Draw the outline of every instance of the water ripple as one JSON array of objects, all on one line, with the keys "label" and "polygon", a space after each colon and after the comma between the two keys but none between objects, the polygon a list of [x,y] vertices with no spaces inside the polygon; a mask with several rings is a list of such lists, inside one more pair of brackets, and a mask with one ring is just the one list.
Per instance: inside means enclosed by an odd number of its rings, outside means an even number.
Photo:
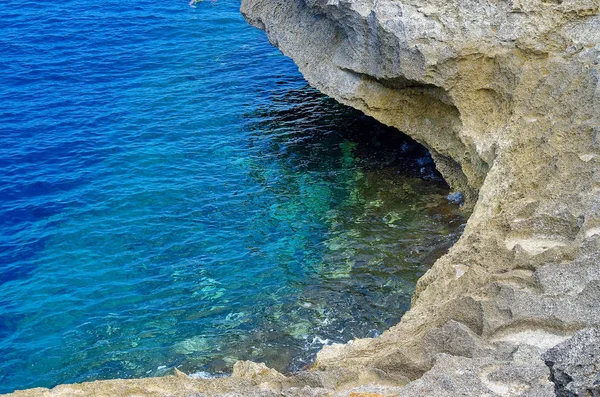
[{"label": "water ripple", "polygon": [[237,2],[222,0],[189,8],[186,3],[142,0],[132,5],[112,0],[97,4],[80,0],[24,2],[5,0],[0,8],[0,69],[4,71],[0,89],[0,352],[0,391],[98,379],[163,375],[176,366],[187,372],[227,373],[238,358],[262,361],[280,370],[293,371],[307,364],[323,344],[376,335],[396,322],[408,306],[416,280],[459,236],[463,221],[457,208],[446,202],[447,187],[439,178],[426,151],[408,138],[322,96],[305,84],[294,65],[268,44],[262,33],[249,27],[239,15]]}]

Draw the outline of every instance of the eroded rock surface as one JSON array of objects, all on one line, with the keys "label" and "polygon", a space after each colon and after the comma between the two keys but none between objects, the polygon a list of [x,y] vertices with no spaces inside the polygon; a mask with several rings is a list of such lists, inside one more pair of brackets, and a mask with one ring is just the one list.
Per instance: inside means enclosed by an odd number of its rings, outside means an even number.
[{"label": "eroded rock surface", "polygon": [[381,370],[387,380],[415,380],[437,365],[436,352],[472,359],[495,356],[496,345],[535,346],[542,352],[570,337],[575,331],[599,323],[600,284],[598,279],[600,179],[599,165],[600,91],[598,82],[600,55],[599,1],[365,0],[244,0],[242,10],[249,22],[266,31],[272,43],[293,59],[310,83],[325,93],[411,135],[430,149],[437,166],[455,190],[462,191],[474,208],[461,240],[419,281],[412,308],[398,325],[376,339],[360,340],[348,346],[326,347],[319,355],[314,368],[324,370],[339,368]]},{"label": "eroded rock surface", "polygon": [[[408,134],[429,148],[438,167],[453,189],[462,192],[472,213],[462,238],[419,282],[412,307],[400,323],[379,337],[323,348],[312,369],[289,377],[250,363],[238,365],[233,377],[209,381],[177,376],[150,379],[106,381],[17,392],[17,396],[110,395],[195,396],[551,396],[561,389],[574,394],[595,389],[597,376],[578,372],[576,349],[582,343],[597,352],[598,338],[583,337],[577,331],[600,326],[600,16],[599,0],[242,0],[242,11],[250,23],[266,31],[271,42],[293,59],[309,82],[321,91]],[[600,358],[593,356],[580,364],[598,371]]]},{"label": "eroded rock surface", "polygon": [[600,329],[596,328],[587,328],[578,332],[570,339],[549,350],[542,356],[551,371],[551,378],[555,384],[556,395],[562,397],[566,397],[578,395],[589,396],[600,396],[600,369],[598,365],[600,358]]}]

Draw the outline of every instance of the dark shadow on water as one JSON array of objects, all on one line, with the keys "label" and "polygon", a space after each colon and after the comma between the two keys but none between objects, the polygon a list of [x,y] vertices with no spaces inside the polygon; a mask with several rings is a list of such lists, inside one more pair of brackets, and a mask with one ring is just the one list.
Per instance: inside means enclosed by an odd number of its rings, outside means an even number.
[{"label": "dark shadow on water", "polygon": [[272,95],[271,102],[246,117],[258,121],[250,124],[250,129],[256,132],[255,142],[264,142],[267,136],[269,145],[265,150],[287,159],[289,167],[293,170],[329,170],[337,168],[344,159],[344,144],[352,144],[353,159],[358,167],[367,170],[375,170],[393,166],[398,174],[432,181],[436,183],[445,184],[441,176],[437,171],[428,150],[408,136],[391,127],[386,126],[359,111],[343,105],[307,86],[278,95]]},{"label": "dark shadow on water", "polygon": [[[292,81],[264,87],[242,116],[223,126],[223,139],[216,142],[204,137],[202,129],[189,134],[190,142],[183,157],[152,157],[156,163],[145,162],[146,156],[119,156],[111,160],[114,167],[129,159],[139,178],[171,160],[168,177],[155,180],[154,190],[137,192],[139,179],[132,179],[133,193],[121,195],[109,165],[94,167],[113,146],[93,143],[107,150],[96,155],[80,152],[75,158],[93,159],[92,164],[73,162],[73,169],[45,167],[46,172],[71,174],[82,166],[91,171],[82,179],[57,178],[53,184],[9,184],[11,199],[39,198],[46,206],[11,206],[0,220],[7,236],[23,225],[38,224],[37,240],[0,241],[0,286],[37,282],[55,316],[39,313],[34,300],[26,317],[10,299],[0,300],[0,337],[6,342],[0,353],[11,369],[0,376],[4,388],[43,386],[100,379],[166,375],[175,366],[185,372],[229,373],[237,359],[260,361],[281,371],[295,371],[306,366],[326,343],[344,343],[355,338],[376,336],[399,321],[409,305],[416,281],[460,236],[464,220],[459,208],[446,200],[448,190],[425,148],[399,132],[298,83],[295,73]],[[39,326],[53,339],[46,351],[28,344],[28,332]],[[53,277],[52,257],[39,257],[44,251],[56,255],[65,266],[57,266],[58,277]],[[71,192],[75,200],[55,203],[50,198],[61,192]],[[172,196],[162,197],[163,181],[174,179]],[[159,147],[163,143],[158,136],[139,147]],[[96,206],[109,198],[119,205]],[[11,343],[18,330],[24,343]],[[136,212],[146,205],[153,213]],[[186,172],[170,174],[184,165]]]},{"label": "dark shadow on water", "polygon": [[[416,281],[460,236],[465,221],[459,208],[447,201],[448,187],[437,171],[427,150],[409,137],[329,98],[307,86],[272,95],[264,106],[245,116],[249,148],[257,154],[248,165],[250,177],[280,200],[269,224],[257,223],[255,229],[288,237],[270,256],[276,258],[278,267],[272,278],[285,277],[289,279],[284,295],[270,301],[265,297],[248,323],[245,337],[229,338],[227,350],[236,352],[235,358],[262,362],[281,371],[295,371],[309,364],[323,344],[344,343],[357,337],[374,337],[398,322],[409,306]],[[182,370],[225,373],[231,370],[232,359],[225,354],[215,354],[212,359],[182,360]]]}]

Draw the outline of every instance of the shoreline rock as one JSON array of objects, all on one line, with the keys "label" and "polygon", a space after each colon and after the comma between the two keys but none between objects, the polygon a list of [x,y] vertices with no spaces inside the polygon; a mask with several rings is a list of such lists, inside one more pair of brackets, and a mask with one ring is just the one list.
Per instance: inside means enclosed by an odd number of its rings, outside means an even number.
[{"label": "shoreline rock", "polygon": [[[526,2],[379,0],[297,0],[285,2],[270,0],[244,0],[241,11],[252,25],[265,30],[271,42],[293,59],[309,82],[324,93],[410,135],[430,150],[438,168],[454,190],[464,192],[467,206],[474,209],[463,235],[456,245],[419,281],[411,309],[397,325],[377,339],[365,339],[343,347],[325,347],[318,355],[314,368],[325,371],[340,368],[380,370],[391,378],[414,380],[436,366],[435,352],[446,354],[434,335],[456,322],[494,347],[473,357],[493,357],[502,342],[514,347],[535,346],[542,352],[585,327],[598,325],[598,312],[593,303],[600,297],[596,288],[600,246],[598,237],[599,175],[598,161],[600,120],[599,58],[600,54],[600,10],[598,1]],[[460,345],[461,331],[444,335],[449,344]],[[464,356],[455,348],[453,356]],[[536,366],[543,361],[538,354]]]},{"label": "shoreline rock", "polygon": [[[595,329],[600,325],[600,54],[600,2],[596,0],[519,0],[497,1],[471,0],[242,0],[242,12],[251,24],[266,31],[270,41],[295,61],[308,81],[322,92],[412,136],[430,149],[436,165],[453,189],[463,193],[466,207],[473,211],[461,239],[419,280],[411,308],[398,324],[376,338],[355,340],[352,344],[324,347],[310,370],[286,376],[255,363],[241,363],[231,378],[203,380],[183,376],[94,382],[15,392],[14,396],[112,395],[193,396],[550,396],[597,390],[597,377],[577,370],[577,345],[595,353],[599,344]],[[600,368],[600,357],[592,355],[579,363],[587,368]]]}]

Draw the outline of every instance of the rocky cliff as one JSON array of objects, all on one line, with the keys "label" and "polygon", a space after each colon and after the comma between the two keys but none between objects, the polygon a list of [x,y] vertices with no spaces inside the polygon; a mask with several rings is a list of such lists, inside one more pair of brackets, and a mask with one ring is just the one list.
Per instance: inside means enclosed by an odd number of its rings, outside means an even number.
[{"label": "rocky cliff", "polygon": [[325,93],[411,135],[430,149],[436,164],[453,189],[463,192],[473,212],[461,240],[419,281],[412,308],[399,324],[377,339],[356,341],[353,345],[323,349],[314,367],[318,369],[348,368],[402,383],[414,380],[402,394],[416,395],[445,379],[458,388],[465,386],[470,394],[552,395],[559,382],[551,382],[555,375],[552,360],[543,358],[543,353],[585,327],[595,327],[600,321],[600,170],[599,165],[600,133],[600,1],[588,0],[244,0],[241,10],[251,24],[265,30],[271,42],[293,59],[309,82]]},{"label": "rocky cliff", "polygon": [[270,41],[296,62],[307,80],[321,91],[408,134],[429,148],[438,168],[454,190],[462,192],[472,213],[462,238],[419,282],[412,307],[399,324],[378,337],[324,348],[311,370],[287,377],[256,364],[239,362],[232,378],[208,381],[179,376],[151,379],[99,382],[19,392],[15,395],[132,395],[397,396],[541,396],[600,395],[600,209],[600,0],[242,0],[242,11],[251,24],[266,31]]}]

